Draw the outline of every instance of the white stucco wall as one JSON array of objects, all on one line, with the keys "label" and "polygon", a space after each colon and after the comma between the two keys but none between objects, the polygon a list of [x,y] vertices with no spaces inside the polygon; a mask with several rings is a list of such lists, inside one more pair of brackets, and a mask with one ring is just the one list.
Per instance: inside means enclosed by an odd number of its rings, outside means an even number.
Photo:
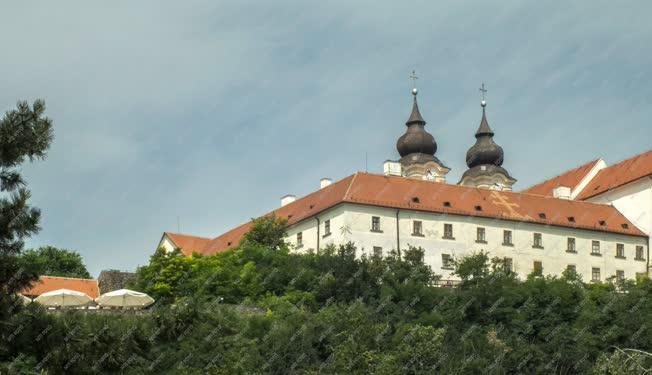
[{"label": "white stucco wall", "polygon": [[164,235],[161,240],[159,244],[159,247],[163,247],[167,254],[168,253],[173,252],[176,247],[172,241],[171,241],[167,235]]},{"label": "white stucco wall", "polygon": [[[405,249],[410,245],[425,248],[425,262],[432,266],[434,271],[445,279],[455,279],[450,270],[442,269],[442,254],[449,254],[458,258],[482,250],[489,252],[490,256],[507,257],[512,259],[514,269],[522,278],[533,271],[533,261],[542,261],[544,274],[560,275],[570,263],[574,265],[585,281],[591,280],[591,267],[600,267],[602,280],[616,274],[616,270],[624,270],[626,278],[634,278],[636,274],[646,272],[646,261],[635,260],[635,245],[644,246],[644,253],[647,258],[647,238],[552,226],[464,216],[427,213],[400,209],[399,214],[399,236],[401,249]],[[349,204],[342,204],[320,215],[321,226],[320,248],[330,243],[339,244],[353,240],[361,253],[371,254],[374,246],[382,247],[384,253],[396,248],[396,209]],[[295,245],[297,232],[302,231],[304,245],[299,251],[316,248],[316,220],[311,218],[289,228],[288,241]],[[422,220],[424,238],[412,236],[413,220]],[[370,232],[372,216],[380,216],[382,233]],[[444,222],[453,224],[454,240],[443,239]],[[476,227],[485,227],[487,244],[476,243]],[[532,248],[534,232],[543,234],[543,249]],[[594,239],[600,241],[602,257],[591,255],[591,243]],[[513,246],[503,246],[503,230],[512,230]],[[566,253],[568,236],[576,238],[576,253]],[[331,236],[323,239],[323,221],[331,218]],[[617,242],[625,245],[625,259],[615,258]]]},{"label": "white stucco wall", "polygon": [[652,177],[648,177],[606,192],[602,194],[587,200],[587,201],[596,203],[611,204],[616,208],[639,228],[647,234],[652,236]]}]

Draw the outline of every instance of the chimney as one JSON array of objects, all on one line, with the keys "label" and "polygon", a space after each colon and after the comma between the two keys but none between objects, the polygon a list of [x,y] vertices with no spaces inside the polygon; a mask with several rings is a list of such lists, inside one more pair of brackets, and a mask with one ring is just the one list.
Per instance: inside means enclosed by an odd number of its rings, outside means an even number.
[{"label": "chimney", "polygon": [[289,194],[284,196],[281,199],[281,207],[282,207],[295,201],[297,196]]},{"label": "chimney", "polygon": [[388,160],[386,160],[383,165],[384,175],[388,176],[391,175],[396,176],[400,176],[402,175],[401,170],[401,165],[399,162]]},{"label": "chimney", "polygon": [[320,189],[324,188],[331,185],[332,183],[332,179],[328,178],[324,178],[320,179]]},{"label": "chimney", "polygon": [[553,189],[553,196],[554,198],[565,199],[569,200],[571,197],[571,188],[566,186],[558,186]]}]

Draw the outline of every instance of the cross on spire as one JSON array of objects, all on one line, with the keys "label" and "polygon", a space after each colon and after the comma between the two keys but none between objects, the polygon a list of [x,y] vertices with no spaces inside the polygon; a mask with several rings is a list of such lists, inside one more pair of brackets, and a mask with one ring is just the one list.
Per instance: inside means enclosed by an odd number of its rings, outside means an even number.
[{"label": "cross on spire", "polygon": [[486,94],[488,90],[485,88],[485,84],[483,82],[479,90],[481,93],[482,100],[481,102],[481,106],[484,107],[486,106],[485,95]]},{"label": "cross on spire", "polygon": [[413,86],[412,92],[415,97],[418,91],[416,87],[416,81],[418,78],[418,76],[416,76],[416,73],[414,69],[409,77],[412,80]]}]

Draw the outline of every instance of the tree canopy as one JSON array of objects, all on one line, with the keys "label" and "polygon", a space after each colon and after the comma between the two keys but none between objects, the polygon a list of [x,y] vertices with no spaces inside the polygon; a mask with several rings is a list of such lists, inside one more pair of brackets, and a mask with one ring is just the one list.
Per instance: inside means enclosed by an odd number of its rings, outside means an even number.
[{"label": "tree canopy", "polygon": [[64,277],[87,278],[91,277],[86,267],[80,254],[76,252],[65,249],[61,249],[50,246],[46,246],[36,249],[27,250],[19,256],[19,264],[22,269],[31,270],[31,272],[35,272],[39,275],[58,276]]}]

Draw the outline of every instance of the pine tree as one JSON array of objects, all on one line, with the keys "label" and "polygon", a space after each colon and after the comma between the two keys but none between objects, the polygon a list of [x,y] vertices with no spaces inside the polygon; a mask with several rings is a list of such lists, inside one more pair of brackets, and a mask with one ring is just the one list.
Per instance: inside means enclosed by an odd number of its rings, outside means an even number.
[{"label": "pine tree", "polygon": [[7,112],[0,120],[0,296],[0,303],[7,302],[7,298],[29,284],[35,276],[33,273],[22,271],[16,259],[23,249],[25,239],[39,231],[40,210],[29,205],[30,192],[20,173],[20,166],[25,162],[44,158],[53,138],[52,121],[44,116],[45,106],[43,101],[37,99],[31,107],[26,101],[18,102],[16,109]]}]

